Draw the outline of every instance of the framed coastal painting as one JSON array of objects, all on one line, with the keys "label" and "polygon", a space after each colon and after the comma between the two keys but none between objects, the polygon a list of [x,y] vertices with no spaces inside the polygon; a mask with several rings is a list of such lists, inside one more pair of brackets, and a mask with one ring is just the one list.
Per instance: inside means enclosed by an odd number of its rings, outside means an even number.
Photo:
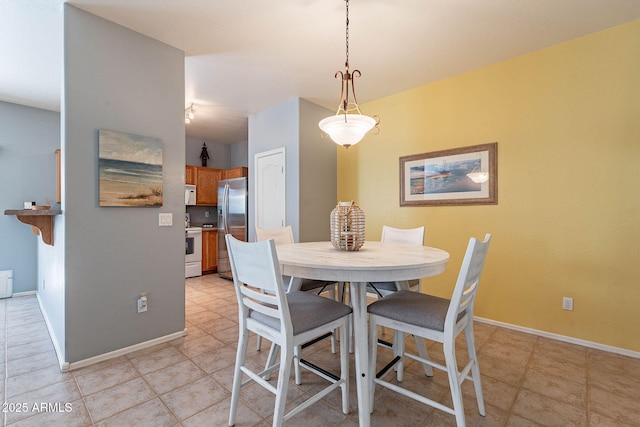
[{"label": "framed coastal painting", "polygon": [[400,157],[400,206],[425,206],[497,204],[497,143],[486,144]]},{"label": "framed coastal painting", "polygon": [[160,207],[163,203],[163,147],[161,139],[100,129],[98,133],[99,157],[99,182],[100,206],[141,207]]}]

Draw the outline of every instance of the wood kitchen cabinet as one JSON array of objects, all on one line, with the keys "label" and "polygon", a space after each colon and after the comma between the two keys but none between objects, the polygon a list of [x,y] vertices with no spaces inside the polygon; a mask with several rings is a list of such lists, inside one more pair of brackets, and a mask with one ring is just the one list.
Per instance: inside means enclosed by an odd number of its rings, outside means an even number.
[{"label": "wood kitchen cabinet", "polygon": [[202,167],[197,167],[196,180],[196,205],[217,206],[218,181],[222,178],[222,170],[218,169]]},{"label": "wood kitchen cabinet", "polygon": [[218,247],[217,243],[218,237],[217,229],[203,229],[202,236],[202,269],[203,273],[209,273],[217,271],[217,253]]},{"label": "wood kitchen cabinet", "polygon": [[224,170],[220,169],[187,165],[185,171],[185,184],[196,185],[196,205],[209,206],[217,206],[217,199],[218,181],[222,179],[230,179],[248,176],[248,167],[237,167]]},{"label": "wood kitchen cabinet", "polygon": [[223,179],[230,179],[234,178],[247,177],[248,175],[248,168],[246,167],[237,167],[235,168],[227,169],[223,171]]},{"label": "wood kitchen cabinet", "polygon": [[211,206],[217,206],[217,201],[218,181],[222,178],[224,170],[220,169],[187,165],[185,171],[185,183],[187,184],[196,185],[196,205]]},{"label": "wood kitchen cabinet", "polygon": [[196,179],[197,167],[188,165],[186,166],[185,179],[185,183],[191,185],[196,185]]}]

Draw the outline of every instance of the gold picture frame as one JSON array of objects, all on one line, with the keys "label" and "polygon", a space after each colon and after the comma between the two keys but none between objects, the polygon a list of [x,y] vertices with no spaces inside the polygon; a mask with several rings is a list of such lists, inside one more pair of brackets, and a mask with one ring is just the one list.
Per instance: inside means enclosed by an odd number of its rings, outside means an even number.
[{"label": "gold picture frame", "polygon": [[497,142],[485,144],[426,153],[400,157],[400,206],[445,206],[498,204],[497,189]]}]

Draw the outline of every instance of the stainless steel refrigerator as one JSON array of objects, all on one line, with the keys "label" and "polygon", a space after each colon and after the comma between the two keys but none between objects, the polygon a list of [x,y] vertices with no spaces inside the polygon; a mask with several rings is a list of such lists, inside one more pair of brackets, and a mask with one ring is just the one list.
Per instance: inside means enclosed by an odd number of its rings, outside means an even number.
[{"label": "stainless steel refrigerator", "polygon": [[233,178],[235,179],[220,180],[218,184],[218,250],[217,269],[219,276],[230,279],[232,278],[232,273],[225,238],[225,234],[231,234],[236,238],[243,241],[247,241],[247,209],[248,203],[247,182],[247,178]]}]

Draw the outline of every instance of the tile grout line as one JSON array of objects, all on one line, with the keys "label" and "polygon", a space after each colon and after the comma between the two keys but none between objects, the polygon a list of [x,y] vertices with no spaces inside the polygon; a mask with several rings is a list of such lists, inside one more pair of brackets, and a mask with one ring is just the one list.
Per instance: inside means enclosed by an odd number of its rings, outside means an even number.
[{"label": "tile grout line", "polygon": [[518,385],[518,392],[510,409],[509,418],[510,418],[512,414],[523,418],[528,419],[522,415],[514,414],[512,412],[515,405],[517,401],[518,396],[522,390],[527,377],[527,373],[531,370],[531,364],[536,350],[540,345],[540,337],[536,337],[535,341],[528,359],[523,373],[522,378]]},{"label": "tile grout line", "polygon": [[540,344],[539,337],[536,337],[534,344],[531,349],[529,356],[520,380],[518,384],[518,390],[515,396],[513,401],[510,406],[507,413],[506,426],[509,422],[512,416],[516,416],[532,421],[522,415],[516,414],[513,411],[514,408],[518,399],[518,397],[523,389],[524,381],[525,383],[527,373],[529,372],[531,363],[536,349]]},{"label": "tile grout line", "polygon": [[[161,396],[147,380],[144,375],[143,375],[135,364],[130,361],[132,360],[127,357],[127,362],[131,365],[134,370],[140,377],[153,393],[154,397],[136,406],[140,406],[154,399],[158,399],[163,406],[177,419],[179,423],[178,425],[182,426],[183,425],[182,421],[178,415],[171,409],[162,398]],[[176,348],[169,343],[168,343],[171,347]],[[153,371],[149,373],[157,372],[158,371]],[[179,351],[178,349],[175,350]]]},{"label": "tile grout line", "polygon": [[87,413],[89,417],[91,424],[89,425],[94,426],[96,425],[93,417],[86,402],[86,400],[79,383],[78,382],[76,375],[71,370],[71,374],[77,389],[80,395],[80,400],[84,406]]}]

